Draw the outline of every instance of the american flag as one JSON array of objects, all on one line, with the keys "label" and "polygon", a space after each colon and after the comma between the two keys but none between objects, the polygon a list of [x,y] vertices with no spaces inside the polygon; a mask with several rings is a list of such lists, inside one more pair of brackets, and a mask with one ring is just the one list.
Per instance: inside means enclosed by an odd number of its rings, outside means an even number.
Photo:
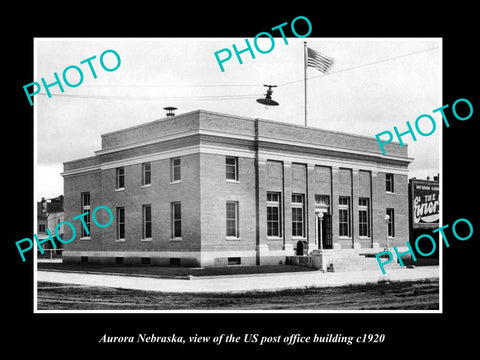
[{"label": "american flag", "polygon": [[332,65],[333,65],[334,61],[333,59],[326,56],[317,51],[314,50],[307,47],[307,66],[310,66],[315,68],[323,73],[327,72]]}]

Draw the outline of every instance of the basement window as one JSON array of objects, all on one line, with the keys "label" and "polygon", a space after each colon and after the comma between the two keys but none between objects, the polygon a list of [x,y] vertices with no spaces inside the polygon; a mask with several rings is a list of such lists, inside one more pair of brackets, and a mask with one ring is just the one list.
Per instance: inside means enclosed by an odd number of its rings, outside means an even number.
[{"label": "basement window", "polygon": [[229,266],[232,265],[241,265],[241,258],[239,257],[229,257],[227,263]]},{"label": "basement window", "polygon": [[170,266],[179,266],[181,265],[181,261],[180,258],[170,258]]}]

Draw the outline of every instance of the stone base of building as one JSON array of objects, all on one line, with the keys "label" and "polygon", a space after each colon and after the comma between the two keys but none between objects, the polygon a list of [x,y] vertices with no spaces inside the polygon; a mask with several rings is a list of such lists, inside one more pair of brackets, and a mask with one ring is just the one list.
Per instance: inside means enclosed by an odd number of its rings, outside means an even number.
[{"label": "stone base of building", "polygon": [[306,256],[291,256],[287,257],[287,263],[293,265],[298,265],[318,269],[327,272],[356,271],[371,270],[379,270],[378,264],[376,258],[368,255],[371,255],[379,252],[376,250],[356,247],[351,249],[316,249]]},{"label": "stone base of building", "polygon": [[200,267],[200,260],[199,253],[179,252],[136,252],[114,251],[64,251],[63,258],[63,263],[81,263],[121,265],[121,264],[130,265],[143,265],[166,266]]},{"label": "stone base of building", "polygon": [[169,266],[194,267],[200,267],[204,268],[211,267],[241,266],[272,265],[285,264],[286,257],[293,254],[293,248],[288,247],[283,250],[269,250],[268,247],[263,247],[256,250],[248,251],[188,252],[143,252],[111,251],[65,251],[63,255],[63,263],[70,263],[113,264],[138,265]]},{"label": "stone base of building", "polygon": [[188,267],[200,267],[204,268],[211,267],[242,266],[294,264],[309,266],[326,271],[335,258],[337,264],[349,262],[355,264],[359,258],[366,258],[360,255],[377,254],[381,249],[376,246],[365,248],[358,246],[351,248],[343,248],[336,246],[332,249],[310,249],[307,256],[296,256],[295,250],[292,245],[287,244],[276,250],[269,249],[268,245],[259,245],[255,250],[227,251],[177,252],[173,251],[157,252],[147,251],[143,252],[135,251],[63,251],[63,263],[88,263],[99,264],[171,266]]}]

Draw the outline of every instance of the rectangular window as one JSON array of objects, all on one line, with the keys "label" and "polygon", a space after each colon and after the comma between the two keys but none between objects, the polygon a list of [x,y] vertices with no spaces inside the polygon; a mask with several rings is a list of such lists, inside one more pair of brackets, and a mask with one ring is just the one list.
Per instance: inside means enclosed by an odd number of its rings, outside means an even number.
[{"label": "rectangular window", "polygon": [[172,158],[171,161],[171,182],[174,182],[181,181],[181,159],[179,158]]},{"label": "rectangular window", "polygon": [[179,202],[175,202],[171,203],[171,218],[172,224],[171,222],[172,230],[172,239],[181,239],[182,235],[181,212],[181,203]]},{"label": "rectangular window", "polygon": [[393,193],[394,191],[394,178],[393,174],[386,173],[386,192],[390,192]]},{"label": "rectangular window", "polygon": [[267,195],[267,236],[278,237],[282,237],[281,230],[281,216],[280,197],[280,193],[268,192]]},{"label": "rectangular window", "polygon": [[119,240],[125,240],[125,211],[124,207],[117,207],[116,212],[116,223],[117,227],[116,232],[116,239]]},{"label": "rectangular window", "polygon": [[327,195],[320,195],[316,194],[315,197],[315,205],[319,207],[329,207],[330,205],[330,197]]},{"label": "rectangular window", "polygon": [[116,168],[116,189],[124,189],[125,185],[124,171],[124,167],[118,167],[120,168]]},{"label": "rectangular window", "polygon": [[226,236],[228,237],[239,238],[239,217],[238,202],[232,201],[226,201]]},{"label": "rectangular window", "polygon": [[151,163],[149,162],[142,164],[142,186],[149,185],[151,184]]},{"label": "rectangular window", "polygon": [[370,220],[369,203],[369,199],[367,198],[359,198],[359,236],[369,237],[370,235]]},{"label": "rectangular window", "polygon": [[281,193],[273,192],[267,192],[267,202],[275,202],[275,203],[279,202],[280,194]]},{"label": "rectangular window", "polygon": [[90,208],[90,194],[89,192],[85,192],[81,194],[81,199],[82,209],[84,209],[86,207]]},{"label": "rectangular window", "polygon": [[83,216],[83,220],[85,225],[82,224],[81,229],[81,238],[85,238],[90,236],[90,193],[88,192],[83,192],[85,193],[81,193],[81,213],[84,214],[84,213],[88,213],[87,215]]},{"label": "rectangular window", "polygon": [[350,230],[350,198],[348,197],[339,197],[339,236],[347,237],[351,237]]},{"label": "rectangular window", "polygon": [[142,208],[142,224],[143,222],[142,231],[142,238],[145,239],[151,239],[152,237],[152,226],[151,209],[151,205],[143,205]]},{"label": "rectangular window", "polygon": [[387,221],[388,232],[388,236],[390,237],[394,237],[395,235],[395,225],[394,227],[395,222],[394,209],[390,208],[387,208],[386,211],[386,215],[389,217]]},{"label": "rectangular window", "polygon": [[238,158],[236,157],[228,157],[227,155],[226,160],[226,178],[227,180],[231,180],[238,181]]},{"label": "rectangular window", "polygon": [[304,194],[292,194],[292,236],[297,237],[304,237],[304,232],[305,225],[304,218]]},{"label": "rectangular window", "polygon": [[228,257],[227,260],[227,265],[241,265],[241,258],[239,257]]}]

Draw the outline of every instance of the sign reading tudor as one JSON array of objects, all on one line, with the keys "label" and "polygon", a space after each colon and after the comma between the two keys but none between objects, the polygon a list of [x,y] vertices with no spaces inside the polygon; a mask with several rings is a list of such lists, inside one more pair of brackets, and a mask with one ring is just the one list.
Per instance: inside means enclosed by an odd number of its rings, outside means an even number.
[{"label": "sign reading tudor", "polygon": [[412,196],[413,200],[412,204],[413,226],[421,224],[438,224],[439,220],[439,188],[438,184],[413,183]]}]

